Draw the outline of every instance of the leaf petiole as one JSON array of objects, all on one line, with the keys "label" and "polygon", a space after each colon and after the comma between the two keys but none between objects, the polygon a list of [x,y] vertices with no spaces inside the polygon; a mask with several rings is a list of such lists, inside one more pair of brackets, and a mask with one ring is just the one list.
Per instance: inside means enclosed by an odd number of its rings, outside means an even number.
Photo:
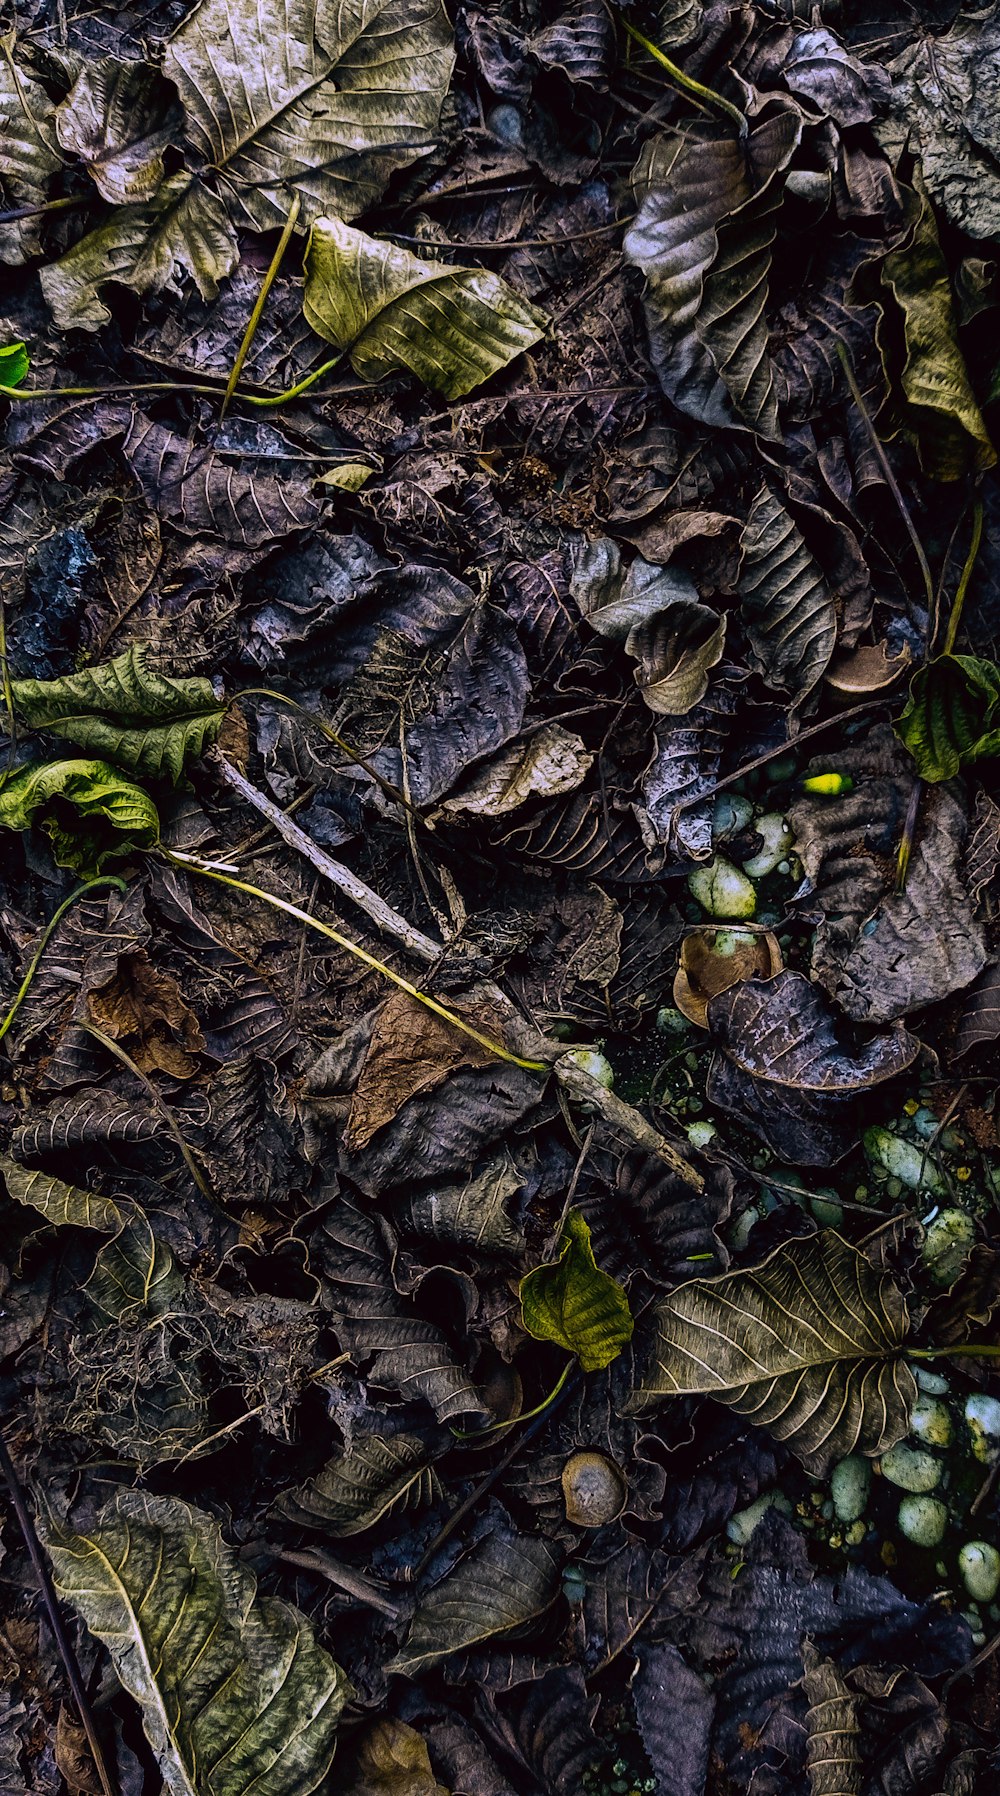
[{"label": "leaf petiole", "polygon": [[741,141],[747,137],[749,129],[748,120],[743,112],[717,92],[684,73],[665,53],[626,19],[622,18],[621,23],[628,36],[647,52],[667,74],[671,82],[702,106],[712,106],[721,111],[737,125]]},{"label": "leaf petiole", "polygon": [[26,996],[48,944],[59,923],[68,910],[82,897],[98,889],[112,887],[124,894],[127,885],[122,878],[112,875],[105,875],[86,881],[75,889],[59,906],[47,924],[18,991],[0,1026],[0,1041],[8,1033]]},{"label": "leaf petiole", "polygon": [[477,1442],[505,1430],[510,1430],[539,1416],[554,1402],[564,1387],[568,1378],[576,1363],[572,1357],[567,1363],[555,1385],[540,1403],[530,1410],[510,1419],[491,1424],[481,1430],[469,1431],[451,1430],[455,1439],[462,1442]]}]

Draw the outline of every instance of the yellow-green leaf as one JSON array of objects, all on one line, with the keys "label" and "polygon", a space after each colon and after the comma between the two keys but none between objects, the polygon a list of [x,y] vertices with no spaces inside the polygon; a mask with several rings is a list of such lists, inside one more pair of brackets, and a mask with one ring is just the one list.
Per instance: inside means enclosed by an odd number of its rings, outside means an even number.
[{"label": "yellow-green leaf", "polygon": [[633,1322],[625,1292],[615,1279],[597,1267],[591,1245],[589,1226],[580,1212],[571,1209],[566,1221],[558,1260],[535,1268],[521,1280],[520,1293],[523,1326],[537,1339],[552,1340],[577,1356],[584,1371],[600,1370],[616,1359],[633,1334]]},{"label": "yellow-green leaf", "polygon": [[50,838],[55,861],[86,876],[137,850],[153,846],[159,838],[159,817],[149,796],[108,763],[95,759],[74,759],[21,766],[0,789],[0,827],[23,832],[37,823]]},{"label": "yellow-green leaf", "polygon": [[358,377],[374,382],[395,371],[408,370],[449,399],[460,397],[493,375],[542,337],[548,319],[493,272],[425,261],[403,248],[375,239],[333,218],[322,218],[314,224],[306,251],[305,315],[315,331],[347,353]]},{"label": "yellow-green leaf", "polygon": [[214,1519],[176,1498],[122,1491],[89,1533],[77,1533],[49,1518],[42,1531],[60,1594],[76,1608],[93,1634],[107,1645],[121,1683],[138,1705],[169,1796],[291,1796],[324,1788],[334,1752],[338,1718],[349,1690],[343,1672],[315,1639],[311,1623],[294,1608],[258,1592],[252,1575],[223,1541]]},{"label": "yellow-green leaf", "polygon": [[35,1209],[53,1226],[75,1226],[110,1233],[122,1228],[126,1222],[125,1213],[116,1201],[68,1184],[41,1171],[28,1169],[6,1156],[0,1156],[0,1170],[9,1197],[18,1203]]}]

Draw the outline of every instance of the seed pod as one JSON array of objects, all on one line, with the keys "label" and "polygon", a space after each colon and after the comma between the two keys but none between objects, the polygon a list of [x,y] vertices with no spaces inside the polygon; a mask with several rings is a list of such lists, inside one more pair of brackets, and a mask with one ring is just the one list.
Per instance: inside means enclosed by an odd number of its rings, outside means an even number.
[{"label": "seed pod", "polygon": [[850,792],[853,788],[853,781],[850,776],[830,771],[804,778],[802,782],[803,790],[812,795],[827,797],[836,797]]},{"label": "seed pod", "polygon": [[617,1519],[624,1508],[628,1492],[627,1480],[621,1468],[602,1452],[584,1449],[572,1454],[564,1466],[561,1479],[567,1519],[574,1527],[599,1528]]}]

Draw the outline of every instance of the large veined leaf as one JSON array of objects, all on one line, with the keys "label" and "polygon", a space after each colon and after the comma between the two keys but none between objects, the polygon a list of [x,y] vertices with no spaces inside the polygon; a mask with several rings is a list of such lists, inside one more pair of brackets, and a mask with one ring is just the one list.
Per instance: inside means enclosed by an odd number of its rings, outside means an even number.
[{"label": "large veined leaf", "polygon": [[883,264],[883,279],[903,311],[906,356],[901,385],[907,402],[906,420],[915,435],[922,466],[932,477],[952,481],[996,464],[996,455],[973,392],[958,339],[947,266],[941,247],[931,204],[918,174],[914,176],[918,205],[910,237],[904,245],[888,253]]},{"label": "large veined leaf", "polygon": [[187,117],[187,141],[197,162],[213,170],[220,191],[238,223],[263,231],[284,224],[293,191],[301,195],[303,225],[326,213],[352,218],[379,200],[393,172],[431,149],[454,60],[451,30],[442,0],[252,0],[200,0],[167,43],[163,68],[179,89]]},{"label": "large veined leaf", "polygon": [[51,1225],[83,1227],[105,1233],[111,1233],[123,1227],[125,1222],[125,1213],[116,1201],[66,1183],[40,1171],[27,1169],[6,1156],[0,1156],[0,1170],[8,1195],[18,1203],[36,1209]]},{"label": "large veined leaf", "polygon": [[[43,205],[51,178],[62,164],[55,136],[55,108],[44,88],[5,57],[0,59],[0,193],[5,211]],[[39,250],[42,218],[36,216],[0,223],[0,262],[20,264]]]},{"label": "large veined leaf", "polygon": [[566,1219],[559,1256],[553,1263],[537,1266],[521,1280],[520,1293],[523,1326],[537,1339],[552,1340],[577,1356],[584,1371],[603,1369],[616,1359],[633,1334],[633,1322],[626,1296],[619,1282],[597,1267],[591,1245],[589,1226],[580,1211],[571,1210]]},{"label": "large veined leaf", "polygon": [[464,1650],[519,1627],[543,1612],[556,1595],[560,1554],[555,1544],[538,1537],[521,1537],[500,1526],[422,1599],[418,1606],[404,1645],[385,1670],[413,1674],[454,1652]]},{"label": "large veined leaf", "polygon": [[282,1495],[278,1507],[284,1515],[303,1526],[321,1529],[335,1538],[347,1538],[368,1530],[396,1509],[422,1507],[434,1499],[439,1484],[432,1465],[433,1449],[421,1437],[403,1433],[391,1436],[375,1434],[356,1435],[351,1448],[333,1457],[309,1483]]},{"label": "large veined leaf", "polygon": [[914,758],[920,777],[932,783],[951,779],[965,764],[1000,754],[1000,669],[995,662],[971,656],[947,654],[936,658],[919,669],[911,679],[908,701],[896,725],[896,733]]},{"label": "large veined leaf", "polygon": [[874,1457],[903,1437],[916,1391],[915,1378],[901,1358],[909,1320],[903,1297],[890,1278],[832,1230],[812,1236],[784,1243],[760,1265],[683,1285],[656,1304],[653,1345],[633,1406],[645,1409],[673,1396],[710,1395],[789,1445],[809,1470],[821,1475],[833,1461],[855,1451]]},{"label": "large veined leaf", "polygon": [[709,1029],[717,1049],[709,1073],[709,1099],[734,1115],[782,1157],[802,1165],[829,1165],[841,1158],[857,1140],[859,1114],[867,1094],[877,1093],[911,1066],[919,1051],[919,1042],[899,1026],[876,1036],[856,1052],[839,1040],[837,1018],[821,990],[798,972],[785,970],[768,979],[754,978],[733,986],[709,1000]]},{"label": "large veined leaf", "polygon": [[657,139],[643,154],[633,176],[642,204],[625,238],[625,254],[647,276],[646,307],[653,363],[666,393],[679,408],[705,423],[718,426],[744,425],[771,439],[779,434],[764,315],[783,173],[799,140],[800,120],[791,110],[775,113],[750,133],[745,146],[732,136],[687,131],[683,137]]},{"label": "large veined leaf", "polygon": [[204,299],[215,298],[220,280],[232,272],[239,260],[236,238],[220,200],[202,183],[183,170],[166,181],[149,203],[123,205],[70,249],[60,260],[41,269],[39,279],[58,327],[96,330],[109,321],[112,313],[99,295],[107,281],[119,281],[141,294],[178,290],[179,275],[189,274]]},{"label": "large veined leaf", "polygon": [[137,1702],[169,1796],[283,1796],[324,1790],[335,1748],[337,1721],[348,1691],[343,1672],[315,1640],[309,1621],[292,1607],[257,1592],[254,1578],[224,1543],[214,1519],[177,1499],[123,1491],[102,1513],[92,1532],[84,1534],[49,1519],[43,1533],[60,1595],[75,1606],[93,1634],[107,1645],[122,1684]]},{"label": "large veined leaf", "polygon": [[37,822],[50,839],[57,863],[86,875],[100,870],[104,865],[140,849],[153,846],[159,837],[159,817],[149,796],[108,763],[98,759],[74,759],[42,764],[29,764],[17,769],[0,789],[0,827],[24,832]]},{"label": "large veined leaf", "polygon": [[833,596],[796,523],[770,486],[762,485],[751,507],[742,538],[743,560],[739,582],[742,615],[757,667],[768,684],[802,701],[823,675],[836,643],[836,611]]},{"label": "large veined leaf", "polygon": [[186,761],[201,754],[216,738],[226,712],[207,677],[172,678],[151,668],[144,646],[135,645],[111,661],[56,680],[15,679],[11,684],[16,717],[32,729],[44,729],[137,774],[178,782]]},{"label": "large veined leaf", "polygon": [[353,368],[360,378],[374,381],[405,368],[449,399],[460,397],[496,373],[542,337],[548,319],[493,272],[424,261],[402,247],[379,241],[331,217],[315,222],[306,251],[304,309],[310,324],[319,334],[349,354]]}]

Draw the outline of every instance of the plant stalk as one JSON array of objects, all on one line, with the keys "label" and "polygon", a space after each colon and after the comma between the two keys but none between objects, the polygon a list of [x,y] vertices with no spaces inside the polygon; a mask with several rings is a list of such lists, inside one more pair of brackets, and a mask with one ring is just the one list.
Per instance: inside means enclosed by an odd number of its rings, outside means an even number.
[{"label": "plant stalk", "polygon": [[78,899],[97,889],[111,887],[124,894],[126,887],[125,881],[118,876],[104,875],[85,882],[70,894],[57,909],[47,924],[18,991],[0,1026],[0,1041],[7,1034],[13,1023],[28,991],[49,941],[62,918]]},{"label": "plant stalk", "polygon": [[972,536],[969,549],[953,602],[942,654],[952,654],[957,636],[967,592],[978,555],[983,535],[984,509],[982,501],[978,498],[974,507]]},{"label": "plant stalk", "polygon": [[301,196],[297,190],[293,195],[288,215],[280,237],[249,319],[226,386],[220,410],[220,422],[225,416],[256,333],[271,288],[278,273],[298,218],[301,207]]},{"label": "plant stalk", "polygon": [[713,107],[721,111],[737,125],[741,141],[745,140],[749,131],[748,121],[743,112],[717,92],[684,73],[665,53],[626,19],[622,18],[621,23],[629,37],[647,52],[665,72],[672,83],[684,92],[703,108]]}]

